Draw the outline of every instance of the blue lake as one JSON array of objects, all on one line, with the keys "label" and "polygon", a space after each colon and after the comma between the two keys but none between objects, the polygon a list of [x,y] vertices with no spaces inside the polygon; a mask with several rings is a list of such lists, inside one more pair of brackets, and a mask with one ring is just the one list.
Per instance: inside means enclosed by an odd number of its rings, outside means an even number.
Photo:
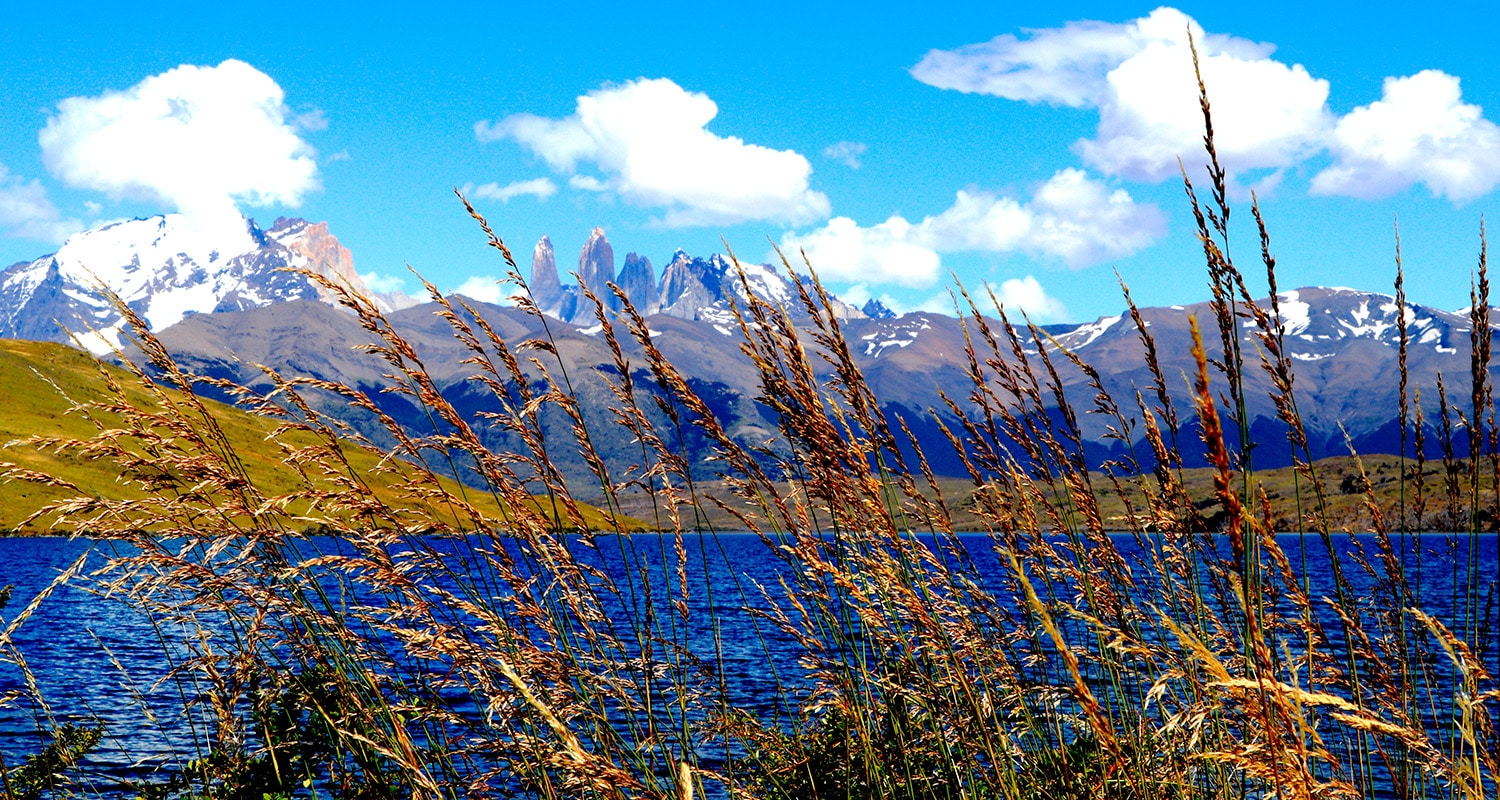
[{"label": "blue lake", "polygon": [[[107,737],[83,774],[97,792],[110,795],[123,782],[199,755],[192,746],[200,737],[178,713],[193,688],[173,681],[158,683],[184,654],[180,632],[115,598],[64,585],[18,629],[12,640],[47,707],[24,701],[0,709],[0,753],[9,767],[39,748],[45,720],[102,723]],[[680,638],[694,652],[720,661],[730,703],[776,716],[780,686],[796,686],[802,679],[795,642],[746,609],[763,605],[758,585],[777,593],[778,581],[788,575],[786,565],[752,534],[686,535],[688,592],[692,625]],[[4,618],[13,620],[29,601],[81,555],[89,553],[89,569],[101,567],[122,545],[80,539],[0,538],[0,583],[16,587]],[[632,537],[600,536],[594,549],[577,547],[581,559],[598,567],[621,587],[618,603],[642,609],[650,602],[640,588],[639,569],[647,570],[654,583],[677,580],[671,539],[651,535]],[[1404,536],[1409,580],[1421,555],[1421,607],[1440,618],[1452,618],[1453,600],[1467,590],[1462,574],[1470,568],[1469,535]],[[1305,564],[1313,598],[1336,593],[1322,542],[1312,535],[1278,538],[1295,566]],[[961,537],[979,579],[998,594],[1003,567],[984,535]],[[1486,534],[1471,540],[1478,545],[1472,556],[1484,592],[1490,592],[1498,568],[1495,536]],[[27,689],[26,671],[14,663],[0,664],[0,693]],[[1365,571],[1346,559],[1343,572],[1357,594],[1364,597],[1378,588]],[[1474,644],[1489,665],[1500,664],[1491,623]],[[1360,544],[1373,561],[1374,539],[1339,535],[1334,540],[1346,553]],[[420,543],[462,561],[463,544],[434,538]],[[1117,536],[1114,543],[1128,560],[1141,555],[1132,537]],[[338,542],[314,539],[307,546],[321,551],[338,551]],[[1324,628],[1338,629],[1330,616]]]}]

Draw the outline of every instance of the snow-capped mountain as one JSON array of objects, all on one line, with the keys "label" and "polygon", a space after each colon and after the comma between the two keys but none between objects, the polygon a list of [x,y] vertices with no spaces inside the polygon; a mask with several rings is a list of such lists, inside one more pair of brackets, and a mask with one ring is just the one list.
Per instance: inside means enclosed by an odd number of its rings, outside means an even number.
[{"label": "snow-capped mountain", "polygon": [[[1280,293],[1275,302],[1283,330],[1282,346],[1292,365],[1298,409],[1315,455],[1347,455],[1350,442],[1364,453],[1390,453],[1399,449],[1400,336],[1406,329],[1408,401],[1415,410],[1417,390],[1429,425],[1441,416],[1436,385],[1441,373],[1451,399],[1469,397],[1471,323],[1467,311],[1457,313],[1409,302],[1401,310],[1390,295],[1337,287],[1308,287]],[[962,373],[965,341],[960,321],[946,315],[914,313],[893,318],[860,320],[847,324],[845,332],[868,362],[863,368],[883,400],[916,411],[940,406],[932,401],[935,386],[953,397],[967,396],[973,387]],[[1128,315],[1120,313],[1082,324],[1046,326],[1041,344],[1050,352],[1072,403],[1081,411],[1089,409],[1094,392],[1085,375],[1056,354],[1059,345],[1099,370],[1102,385],[1130,417],[1140,417],[1135,405],[1138,389],[1151,401],[1153,383],[1139,329]],[[1189,388],[1197,367],[1191,355],[1190,318],[1197,317],[1210,358],[1220,359],[1223,347],[1212,308],[1206,302],[1183,306],[1140,308],[1141,317],[1154,341],[1167,388],[1184,420],[1191,420],[1193,406]],[[1245,368],[1246,417],[1255,439],[1258,463],[1277,465],[1290,461],[1285,425],[1279,419],[1270,378],[1260,364],[1264,346],[1257,337],[1256,323],[1240,310],[1239,337]],[[1120,445],[1104,443],[1106,427],[1116,423],[1104,414],[1079,414],[1085,437],[1119,452]],[[1227,380],[1216,371],[1209,377],[1214,392],[1227,391]],[[1040,344],[1024,334],[1023,353],[1037,355]],[[1002,339],[1000,359],[1010,361],[1009,343]],[[1256,304],[1271,312],[1271,298],[1260,298]],[[1143,435],[1137,418],[1131,437]],[[997,354],[979,352],[980,363]],[[1429,447],[1438,440],[1429,432]],[[1500,314],[1491,317],[1500,328]]]},{"label": "snow-capped mountain", "polygon": [[[1311,287],[1281,292],[1276,298],[1287,354],[1296,361],[1314,362],[1330,358],[1357,341],[1381,344],[1388,348],[1398,348],[1403,320],[1412,354],[1456,355],[1455,336],[1466,346],[1469,327],[1468,311],[1452,312],[1410,303],[1400,315],[1393,296],[1341,287]],[[1110,316],[1054,334],[1059,344],[1080,352],[1100,343],[1137,338],[1137,331],[1128,321],[1122,326],[1122,316]],[[1183,320],[1195,313],[1206,326],[1211,310],[1207,303],[1142,310],[1146,319],[1153,327],[1174,317]],[[1256,327],[1248,318],[1239,324],[1247,331]],[[1273,310],[1269,297],[1259,302],[1269,312]]]},{"label": "snow-capped mountain", "polygon": [[[74,235],[55,253],[13,265],[0,273],[0,337],[70,341],[69,331],[84,347],[101,354],[119,345],[122,319],[96,289],[107,286],[156,330],[164,329],[192,314],[245,309],[298,298],[333,303],[333,296],[301,275],[280,270],[287,267],[308,269],[371,294],[355,271],[350,253],[328,231],[327,224],[280,217],[268,231],[248,219],[209,222],[175,213],[111,224]],[[398,297],[383,301],[391,309],[402,303]]]},{"label": "snow-capped mountain", "polygon": [[[1279,293],[1274,307],[1282,325],[1284,348],[1292,361],[1311,364],[1337,358],[1345,362],[1381,362],[1396,358],[1403,321],[1407,333],[1409,369],[1467,373],[1470,324],[1467,311],[1453,312],[1408,302],[1400,315],[1393,296],[1339,287],[1308,287]],[[922,351],[943,346],[950,350],[962,341],[958,321],[951,316],[918,312],[899,315],[867,304],[866,320],[854,325],[864,355],[875,360],[925,341]],[[1135,366],[1145,369],[1139,332],[1128,315],[1109,315],[1088,323],[1046,326],[1042,329],[1051,342],[1095,363],[1107,377]],[[1207,302],[1186,306],[1140,308],[1143,320],[1156,341],[1164,363],[1181,360],[1184,367],[1190,366],[1188,319],[1197,316],[1210,351],[1218,341],[1212,309]],[[1253,367],[1259,362],[1255,321],[1242,314],[1240,329],[1243,351]],[[1023,336],[1028,353],[1038,352],[1029,334]],[[1274,310],[1269,297],[1257,301],[1268,313]],[[1305,367],[1309,378],[1319,372]]]}]

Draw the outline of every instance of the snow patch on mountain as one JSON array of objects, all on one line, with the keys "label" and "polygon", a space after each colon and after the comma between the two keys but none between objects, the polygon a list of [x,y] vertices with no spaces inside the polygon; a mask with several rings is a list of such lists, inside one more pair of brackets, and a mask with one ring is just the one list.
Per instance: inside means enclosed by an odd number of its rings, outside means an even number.
[{"label": "snow patch on mountain", "polygon": [[1092,323],[1088,323],[1056,337],[1057,341],[1065,347],[1071,350],[1077,350],[1083,348],[1096,341],[1120,321],[1122,317],[1117,315],[1116,316],[1104,317]]},{"label": "snow patch on mountain", "polygon": [[859,337],[865,342],[864,354],[876,359],[893,348],[905,348],[917,341],[922,331],[931,329],[931,321],[928,317],[909,315],[883,321],[879,330]]},{"label": "snow patch on mountain", "polygon": [[1299,335],[1307,329],[1311,322],[1310,305],[1300,299],[1300,293],[1295,290],[1280,293],[1278,297],[1278,306],[1280,311],[1284,335]]},{"label": "snow patch on mountain", "polygon": [[[744,270],[745,281],[756,295],[776,305],[784,307],[792,301],[793,293],[787,279],[767,265],[740,262],[740,268]],[[743,300],[744,288],[733,265],[725,263],[734,293]]]},{"label": "snow patch on mountain", "polygon": [[284,300],[311,299],[336,304],[338,295],[285,268],[307,269],[361,294],[372,296],[353,269],[352,256],[328,233],[326,224],[282,218],[267,232],[247,218],[226,225],[176,213],[114,223],[73,235],[56,253],[0,271],[0,336],[67,341],[63,329],[92,332],[83,337],[83,346],[96,353],[106,353],[121,344],[125,321],[103,295],[103,289],[114,293],[154,330],[162,330],[192,314],[257,307]]}]

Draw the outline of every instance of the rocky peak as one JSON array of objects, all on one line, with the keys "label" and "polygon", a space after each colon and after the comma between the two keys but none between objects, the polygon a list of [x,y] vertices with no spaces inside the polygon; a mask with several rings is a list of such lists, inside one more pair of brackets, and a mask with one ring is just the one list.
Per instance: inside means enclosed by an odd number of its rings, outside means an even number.
[{"label": "rocky peak", "polygon": [[529,289],[532,299],[543,312],[558,316],[564,295],[557,270],[553,246],[549,237],[544,234],[534,248],[529,285]]},{"label": "rocky peak", "polygon": [[643,313],[647,312],[657,303],[657,287],[655,274],[650,260],[632,252],[627,255],[617,280],[618,284],[635,308]]},{"label": "rocky peak", "polygon": [[614,254],[602,228],[596,226],[580,252],[577,275],[580,281],[597,295],[605,290],[606,284],[615,280],[614,263]]},{"label": "rocky peak", "polygon": [[860,309],[865,316],[874,319],[888,319],[895,318],[897,315],[880,301],[874,298],[870,298],[866,302]]},{"label": "rocky peak", "polygon": [[[609,303],[609,292],[606,284],[615,280],[613,251],[602,228],[596,226],[580,252],[577,272],[578,280],[604,302]],[[594,324],[594,310],[591,303],[584,299],[581,291],[575,290],[574,307],[570,313],[564,313],[563,318],[575,324],[587,326]]]},{"label": "rocky peak", "polygon": [[[364,295],[370,295],[370,291],[355,269],[351,252],[329,233],[328,224],[324,222],[311,223],[303,219],[278,217],[270,230],[265,233],[266,237],[282,245],[303,262],[301,266],[332,281],[345,285]],[[336,305],[337,299],[333,292],[316,286],[318,299]]]},{"label": "rocky peak", "polygon": [[679,249],[663,272],[658,299],[660,313],[687,319],[697,319],[700,311],[723,298],[723,261],[717,258],[712,262],[698,257],[694,257]]},{"label": "rocky peak", "polygon": [[[641,315],[664,314],[690,320],[728,319],[730,302],[744,303],[747,289],[763,299],[783,307],[795,315],[802,313],[793,281],[774,266],[744,262],[737,265],[721,253],[703,259],[677,249],[663,270],[658,282],[651,260],[634,252],[628,253],[617,276],[614,270],[614,252],[602,228],[595,227],[580,252],[577,276],[610,310],[618,311],[622,306],[606,285],[613,280]],[[560,284],[550,238],[543,236],[533,255],[531,291],[540,311],[552,317],[588,329],[597,323],[592,303],[586,302],[576,284]],[[860,319],[867,316],[858,308],[831,297],[830,310],[840,319]]]}]

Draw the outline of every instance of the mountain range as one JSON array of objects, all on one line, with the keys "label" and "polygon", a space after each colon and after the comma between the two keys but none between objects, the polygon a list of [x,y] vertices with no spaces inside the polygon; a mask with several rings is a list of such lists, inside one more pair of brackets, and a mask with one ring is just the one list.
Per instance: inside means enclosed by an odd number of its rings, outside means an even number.
[{"label": "mountain range", "polygon": [[[0,336],[55,340],[64,338],[52,320],[82,319],[96,330],[81,342],[99,353],[118,343],[119,316],[87,290],[95,279],[105,282],[143,316],[184,366],[201,374],[265,388],[268,384],[257,363],[293,375],[343,382],[367,390],[387,413],[414,431],[431,432],[431,420],[406,394],[386,392],[388,367],[359,350],[372,336],[303,275],[276,270],[287,266],[316,270],[367,294],[348,253],[322,224],[281,218],[267,231],[249,221],[226,243],[211,241],[169,216],[118,224],[75,236],[56,253],[0,272]],[[1411,386],[1420,389],[1429,427],[1428,448],[1436,454],[1437,378],[1445,375],[1450,403],[1468,396],[1470,324],[1467,315],[1409,303],[1401,310],[1388,295],[1342,288],[1306,287],[1278,295],[1286,351],[1295,367],[1297,398],[1313,457],[1398,451],[1399,334],[1404,325],[1410,341],[1407,368]],[[786,444],[776,441],[777,421],[760,397],[759,375],[744,351],[730,304],[744,304],[744,288],[731,260],[675,252],[658,277],[649,259],[630,252],[616,273],[613,250],[603,231],[596,228],[580,251],[576,276],[614,309],[619,304],[603,287],[613,281],[648,320],[653,342],[685,375],[732,435],[773,455]],[[962,475],[963,467],[937,423],[954,424],[943,396],[963,404],[973,391],[966,346],[982,340],[971,321],[925,312],[896,315],[875,302],[858,309],[833,297],[831,304],[858,366],[888,416],[904,418],[939,474]],[[594,309],[574,282],[562,283],[551,241],[544,237],[533,251],[528,291],[549,322],[512,307],[465,301],[511,344],[551,335],[600,450],[610,464],[638,461],[639,444],[613,422],[614,396],[604,378],[619,375]],[[1096,464],[1130,455],[1149,461],[1134,401],[1138,390],[1155,406],[1142,338],[1132,319],[1123,315],[1039,330],[1042,343],[1021,331],[1019,357],[1002,339],[998,361],[1049,353],[1073,406],[1085,411],[1096,393],[1087,374],[1056,354],[1060,345],[1097,368],[1100,382],[1131,419],[1117,436],[1118,421],[1101,414],[1078,415],[1086,456]],[[475,371],[433,304],[371,294],[395,328],[413,343],[443,394],[472,419],[497,407],[469,377]],[[1209,304],[1140,309],[1187,437],[1192,435],[1190,317],[1212,326]],[[1241,348],[1247,362],[1246,413],[1258,467],[1286,464],[1291,456],[1249,319],[1241,320]],[[756,294],[786,307],[805,323],[791,278],[778,268],[743,263],[745,279]],[[385,435],[373,416],[352,412],[330,395],[313,401],[378,442]],[[714,455],[708,442],[689,429],[680,445],[691,461],[711,473]],[[643,391],[658,391],[637,347],[627,346],[632,377]],[[574,446],[554,451],[564,473],[583,480],[588,468]],[[543,424],[563,437],[573,424],[558,408],[543,409]],[[518,451],[522,444],[480,425],[495,450]],[[540,385],[542,375],[532,367],[527,377]],[[810,360],[829,377],[832,367]],[[1184,437],[1184,453],[1196,450]]]},{"label": "mountain range", "polygon": [[[605,287],[613,281],[642,316],[662,315],[686,320],[707,322],[723,334],[733,322],[730,302],[745,303],[745,283],[758,296],[786,305],[792,301],[794,290],[788,279],[771,266],[742,262],[744,281],[729,259],[717,253],[706,259],[689,255],[681,249],[674,252],[658,280],[650,260],[633,252],[627,254],[618,275],[614,267],[614,252],[602,229],[595,227],[581,250],[575,275],[578,283],[561,282],[551,239],[544,235],[534,248],[528,289],[538,308],[554,318],[587,328],[597,323],[594,308],[582,294],[579,285],[589,288],[611,311],[622,308],[618,298]],[[832,298],[832,310],[838,318],[860,318],[868,315],[836,298]],[[876,302],[870,309],[884,308]]]}]

